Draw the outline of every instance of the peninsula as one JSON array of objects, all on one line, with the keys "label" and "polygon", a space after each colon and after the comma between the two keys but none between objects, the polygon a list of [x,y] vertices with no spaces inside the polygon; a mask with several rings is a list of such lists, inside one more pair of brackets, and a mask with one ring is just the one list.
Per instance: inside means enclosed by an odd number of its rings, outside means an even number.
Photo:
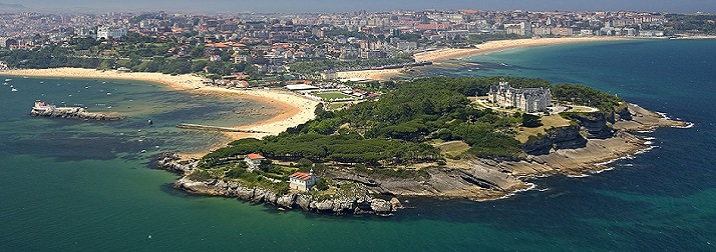
[{"label": "peninsula", "polygon": [[[378,99],[364,101],[349,107],[335,108],[287,91],[256,89],[242,90],[222,88],[206,84],[201,77],[190,75],[168,75],[156,73],[131,73],[71,68],[3,71],[4,75],[126,79],[152,81],[165,84],[176,90],[258,99],[279,107],[284,112],[267,121],[237,128],[236,132],[222,132],[237,141],[229,143],[217,143],[216,147],[224,147],[210,153],[174,154],[161,155],[157,163],[161,168],[180,173],[183,177],[173,186],[191,193],[233,197],[254,202],[271,204],[283,209],[296,208],[318,212],[389,215],[402,207],[399,198],[407,196],[421,196],[485,200],[498,199],[532,187],[526,180],[531,177],[555,174],[582,175],[607,169],[605,163],[650,148],[647,138],[637,132],[662,127],[688,127],[687,123],[667,119],[614,96],[582,86],[552,84],[543,80],[515,78],[429,78],[392,83]],[[531,113],[493,103],[487,98],[473,95],[488,95],[490,87],[504,81],[514,88],[539,88],[552,90],[552,102],[561,106]]]},{"label": "peninsula", "polygon": [[7,35],[0,38],[0,75],[143,80],[162,83],[175,90],[260,100],[281,111],[269,120],[241,127],[222,127],[180,124],[184,128],[221,131],[234,141],[215,145],[211,153],[161,155],[157,165],[183,175],[173,186],[192,193],[227,196],[275,205],[285,209],[298,208],[317,212],[389,214],[401,207],[400,196],[425,196],[485,200],[501,198],[532,187],[526,178],[554,174],[581,175],[606,169],[604,163],[650,148],[648,138],[639,132],[659,127],[688,127],[687,123],[671,120],[614,96],[581,85],[553,84],[543,80],[516,78],[425,78],[401,81],[378,81],[441,61],[523,47],[642,38],[675,38],[712,34],[713,15],[623,12],[578,12],[446,11],[429,10],[416,12],[323,14],[222,16],[212,17],[163,13],[91,15],[72,18],[68,29],[54,29],[67,18],[49,18],[32,13],[2,17],[9,25]]},{"label": "peninsula", "polygon": [[[395,83],[396,87],[376,100],[366,101],[341,110],[327,110],[322,106],[317,106],[315,119],[288,129],[277,136],[268,136],[260,140],[252,138],[241,139],[202,157],[187,159],[175,154],[161,155],[158,166],[184,175],[174,186],[192,193],[234,197],[258,203],[266,203],[284,209],[299,208],[308,211],[357,214],[370,213],[388,215],[401,208],[400,197],[421,196],[483,200],[498,199],[532,187],[526,180],[531,177],[558,174],[579,176],[607,169],[606,163],[650,148],[647,137],[639,133],[659,127],[689,127],[688,123],[668,119],[612,95],[579,85],[562,84],[554,86],[545,80],[501,77],[479,78],[453,78],[435,77]],[[528,88],[552,91],[552,105],[535,113],[527,113],[517,108],[491,103],[486,97],[467,97],[474,94],[487,95],[498,82],[509,83],[514,90]]]}]

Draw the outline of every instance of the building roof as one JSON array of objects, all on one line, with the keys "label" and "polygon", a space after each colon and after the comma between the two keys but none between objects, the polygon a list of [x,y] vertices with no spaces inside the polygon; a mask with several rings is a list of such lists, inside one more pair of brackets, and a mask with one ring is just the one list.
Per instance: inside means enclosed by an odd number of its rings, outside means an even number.
[{"label": "building roof", "polygon": [[305,181],[309,180],[311,178],[312,174],[305,172],[295,172],[288,177],[293,178]]},{"label": "building roof", "polygon": [[262,156],[262,155],[254,153],[250,153],[252,154],[248,154],[247,157],[252,160],[260,159],[264,159],[265,157]]},{"label": "building roof", "polygon": [[304,84],[295,84],[293,85],[286,85],[286,88],[290,90],[303,90],[318,89],[318,87],[310,85]]}]

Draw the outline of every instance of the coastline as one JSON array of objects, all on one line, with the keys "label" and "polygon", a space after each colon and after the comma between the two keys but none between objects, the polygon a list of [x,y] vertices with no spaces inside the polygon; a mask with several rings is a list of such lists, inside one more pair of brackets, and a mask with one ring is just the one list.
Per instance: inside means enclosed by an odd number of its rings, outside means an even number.
[{"label": "coastline", "polygon": [[[610,169],[605,163],[616,159],[628,157],[651,148],[645,138],[632,133],[636,131],[651,130],[658,127],[686,127],[686,123],[668,120],[661,115],[650,111],[637,109],[632,115],[637,120],[618,121],[614,128],[620,130],[615,136],[605,139],[590,139],[585,148],[565,149],[557,150],[547,155],[541,155],[517,162],[507,162],[478,159],[452,166],[432,169],[428,171],[431,179],[424,181],[405,181],[389,179],[379,180],[370,180],[349,174],[339,174],[341,180],[358,182],[365,185],[365,193],[359,199],[347,198],[336,200],[321,200],[305,197],[300,194],[277,195],[258,188],[243,188],[229,181],[218,180],[210,181],[194,181],[185,176],[174,184],[175,187],[192,193],[232,197],[236,197],[255,202],[263,202],[291,209],[299,206],[308,211],[344,213],[363,211],[370,211],[378,213],[389,213],[399,208],[375,208],[385,210],[377,211],[373,207],[357,209],[361,202],[374,202],[368,195],[418,196],[446,198],[466,198],[479,201],[506,198],[518,192],[534,189],[535,185],[529,182],[528,178],[562,174],[569,176],[580,177]],[[60,75],[33,75],[20,71],[14,75],[61,77],[127,79],[160,82],[180,91],[205,93],[215,95],[247,95],[256,99],[267,98],[267,102],[278,106],[287,104],[296,106],[287,108],[271,119],[239,128],[267,131],[273,135],[301,122],[292,119],[302,112],[308,113],[312,119],[313,107],[307,106],[312,102],[291,93],[265,90],[230,90],[196,83],[201,78],[194,76],[173,76],[151,73],[127,73],[105,72],[89,69],[54,69],[51,73],[63,70],[79,73],[89,72],[108,77]],[[232,140],[247,137],[262,137],[255,134],[239,133],[226,133]],[[306,107],[300,109],[301,102],[287,102],[291,97],[300,98]],[[275,132],[259,128],[267,126],[280,130]],[[386,206],[386,201],[375,200],[377,206]],[[190,173],[193,168],[181,171],[185,175]],[[181,155],[184,160],[193,155]],[[302,207],[300,201],[310,202]],[[199,157],[205,153],[195,153],[195,157]],[[153,75],[148,77],[142,74]]]},{"label": "coastline", "polygon": [[[314,111],[317,102],[286,91],[260,89],[252,90],[241,90],[221,88],[204,84],[201,77],[187,74],[183,75],[170,75],[158,73],[123,73],[112,70],[107,71],[79,68],[55,68],[51,69],[36,69],[2,70],[0,74],[10,76],[46,77],[55,78],[75,78],[108,79],[145,81],[163,84],[175,91],[235,97],[239,99],[251,99],[275,106],[279,113],[266,120],[247,125],[233,127],[239,129],[263,131],[267,133],[247,133],[223,132],[230,141],[248,137],[261,138],[267,135],[274,135],[284,131],[288,128],[298,125],[315,118]],[[207,153],[182,153],[183,157],[200,157]],[[215,143],[213,147],[224,146],[229,142]]]},{"label": "coastline", "polygon": [[[332,198],[315,197],[308,193],[290,192],[286,194],[276,194],[260,187],[246,188],[229,180],[215,179],[203,181],[191,179],[189,175],[197,168],[198,160],[161,156],[159,168],[179,173],[184,176],[174,183],[174,187],[194,194],[220,196],[240,199],[256,203],[263,203],[284,209],[299,209],[312,212],[340,214],[352,213],[356,214],[373,213],[385,216],[400,209],[400,197],[428,197],[442,199],[467,199],[477,201],[488,201],[508,198],[520,192],[532,190],[538,187],[532,179],[561,174],[570,177],[583,177],[614,169],[607,164],[616,160],[629,158],[654,148],[651,142],[652,138],[642,132],[651,132],[660,127],[687,128],[694,124],[683,121],[673,120],[657,112],[650,111],[635,104],[627,104],[628,108],[619,113],[613,120],[613,135],[606,137],[586,137],[582,135],[597,123],[605,125],[611,120],[604,117],[599,118],[578,127],[562,127],[567,131],[576,129],[576,136],[585,141],[583,146],[553,149],[549,153],[532,155],[520,160],[495,160],[482,158],[451,160],[443,167],[426,167],[425,171],[429,176],[418,180],[379,176],[375,177],[368,174],[355,173],[349,169],[338,169],[326,171],[333,180],[353,182],[359,186],[355,196]],[[562,134],[562,143],[574,140],[567,134]],[[390,202],[376,198],[382,195],[392,196]]]},{"label": "coastline", "polygon": [[[458,59],[477,55],[481,55],[513,49],[543,46],[576,43],[610,41],[620,41],[633,40],[633,38],[619,37],[563,37],[561,38],[534,38],[510,40],[505,40],[489,41],[482,44],[476,45],[476,48],[446,48],[430,51],[422,52],[414,54],[415,61],[427,61],[432,62]],[[394,76],[402,73],[400,69],[391,69],[387,70],[374,70],[346,71],[337,73],[340,79],[358,79],[387,80]]]}]

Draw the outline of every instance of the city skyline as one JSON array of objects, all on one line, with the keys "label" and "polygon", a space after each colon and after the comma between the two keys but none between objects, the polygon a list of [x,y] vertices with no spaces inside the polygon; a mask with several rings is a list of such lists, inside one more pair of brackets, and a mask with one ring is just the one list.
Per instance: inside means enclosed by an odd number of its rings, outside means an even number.
[{"label": "city skyline", "polygon": [[409,2],[405,1],[386,1],[368,0],[359,2],[342,0],[334,1],[330,4],[316,0],[294,1],[276,0],[250,1],[206,0],[199,4],[195,1],[176,1],[164,0],[150,1],[128,0],[120,2],[101,2],[85,0],[62,0],[52,1],[44,0],[22,1],[11,0],[0,2],[0,4],[19,4],[26,8],[6,8],[6,13],[14,10],[49,11],[106,12],[158,11],[222,13],[238,12],[277,13],[346,12],[361,10],[373,11],[444,9],[512,10],[517,9],[536,11],[616,11],[624,10],[637,11],[686,13],[703,12],[711,13],[716,12],[716,5],[707,0],[695,0],[677,1],[659,0],[651,1],[646,6],[643,1],[626,0],[586,1],[550,0],[540,1],[525,0],[505,1],[487,1],[483,0],[473,1],[464,0],[428,1]]}]

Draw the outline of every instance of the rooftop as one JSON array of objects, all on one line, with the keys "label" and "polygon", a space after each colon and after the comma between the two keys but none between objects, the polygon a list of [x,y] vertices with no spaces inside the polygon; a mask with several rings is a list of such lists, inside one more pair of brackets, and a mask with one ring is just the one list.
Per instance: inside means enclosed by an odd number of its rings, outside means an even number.
[{"label": "rooftop", "polygon": [[264,159],[265,157],[262,156],[262,155],[254,153],[250,153],[252,154],[248,154],[247,157],[252,160],[260,159]]},{"label": "rooftop", "polygon": [[296,172],[292,174],[288,177],[305,181],[310,179],[312,175],[310,173],[306,172]]}]

